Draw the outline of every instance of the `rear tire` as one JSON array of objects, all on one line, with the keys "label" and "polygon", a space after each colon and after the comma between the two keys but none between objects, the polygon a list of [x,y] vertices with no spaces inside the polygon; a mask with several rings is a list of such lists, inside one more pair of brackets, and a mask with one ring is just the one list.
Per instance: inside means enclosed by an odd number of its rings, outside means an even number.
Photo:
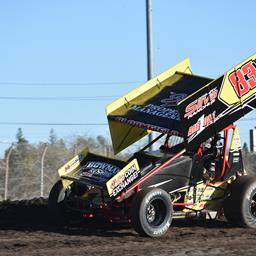
[{"label": "rear tire", "polygon": [[58,180],[52,188],[49,195],[48,202],[48,216],[51,223],[52,224],[56,226],[62,226],[66,223],[67,219],[66,213],[64,200],[65,198],[65,188],[64,188],[61,180]]},{"label": "rear tire", "polygon": [[159,237],[165,234],[171,225],[173,209],[171,200],[169,194],[165,191],[159,188],[147,188],[137,193],[134,198],[132,203],[131,210],[131,214],[132,224],[136,232],[143,236],[155,237]]},{"label": "rear tire", "polygon": [[230,185],[229,190],[230,193],[228,197],[224,202],[224,214],[226,218],[232,225],[245,227],[256,228],[256,178],[249,176],[243,176],[238,178]]}]

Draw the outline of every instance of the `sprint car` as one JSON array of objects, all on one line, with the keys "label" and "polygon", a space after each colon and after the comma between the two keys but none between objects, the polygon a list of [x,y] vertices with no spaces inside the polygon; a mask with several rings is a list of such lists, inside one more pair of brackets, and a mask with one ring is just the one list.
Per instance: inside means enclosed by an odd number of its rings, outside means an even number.
[{"label": "sprint car", "polygon": [[[215,80],[192,74],[188,58],[108,105],[106,110],[114,152],[118,153],[153,131],[158,133],[154,140],[134,154],[126,161],[109,158],[92,153],[86,148],[58,170],[60,179],[51,190],[48,202],[49,216],[54,224],[63,224],[70,218],[75,215],[81,218],[92,219],[100,218],[112,222],[128,222],[141,236],[158,237],[164,235],[175,218],[188,218],[196,216],[201,216],[214,219],[224,214],[227,220],[233,225],[256,228],[256,178],[246,174],[243,164],[240,139],[238,127],[233,123],[255,108],[256,102],[256,54],[231,69]],[[155,150],[149,150],[154,145]]]}]

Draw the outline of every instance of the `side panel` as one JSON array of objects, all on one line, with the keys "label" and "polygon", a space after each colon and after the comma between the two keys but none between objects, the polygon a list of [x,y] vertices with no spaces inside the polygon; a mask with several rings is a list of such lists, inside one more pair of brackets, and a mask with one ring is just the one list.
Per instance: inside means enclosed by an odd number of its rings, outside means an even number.
[{"label": "side panel", "polygon": [[168,192],[170,192],[180,188],[185,187],[189,185],[190,176],[192,163],[192,159],[189,157],[180,157],[175,160],[169,165],[167,166],[156,174],[154,175],[143,183],[141,184],[141,188],[154,187],[158,187]]},{"label": "side panel", "polygon": [[188,150],[196,150],[199,145],[204,141],[213,136],[224,128],[231,124],[255,108],[256,104],[256,54],[255,54],[224,74],[224,75],[205,86],[190,96],[181,101],[178,106],[183,127],[183,132]]},{"label": "side panel", "polygon": [[195,186],[191,186],[187,191],[184,203],[188,204],[192,204],[183,210],[184,212],[199,211],[204,209],[206,210],[210,210],[217,211],[221,207],[221,203],[225,195],[225,191],[228,185],[225,181],[225,183],[221,182],[217,182],[219,183],[205,184],[207,183],[201,183]]}]

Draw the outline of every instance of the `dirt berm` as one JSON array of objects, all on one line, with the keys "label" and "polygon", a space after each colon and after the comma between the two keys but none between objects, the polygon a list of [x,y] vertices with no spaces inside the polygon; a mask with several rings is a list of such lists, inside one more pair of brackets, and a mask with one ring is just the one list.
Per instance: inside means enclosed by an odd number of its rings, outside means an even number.
[{"label": "dirt berm", "polygon": [[52,255],[56,256],[61,255],[84,255],[89,256],[98,255],[120,255],[124,256],[141,255],[218,255],[256,255],[256,229],[233,228],[225,222],[208,221],[204,222],[192,221],[175,221],[165,236],[157,239],[139,237],[132,228],[104,225],[101,223],[94,223],[90,224],[82,223],[59,229],[55,229],[49,225],[47,218],[47,200],[43,199],[35,199],[27,201],[4,202],[0,203],[0,256],[11,255],[43,255],[41,256]]}]

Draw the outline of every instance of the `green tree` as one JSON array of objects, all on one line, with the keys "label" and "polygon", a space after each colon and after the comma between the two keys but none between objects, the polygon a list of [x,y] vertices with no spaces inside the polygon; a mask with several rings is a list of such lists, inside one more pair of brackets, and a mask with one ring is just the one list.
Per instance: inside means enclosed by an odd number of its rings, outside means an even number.
[{"label": "green tree", "polygon": [[245,154],[247,154],[249,151],[247,143],[246,142],[243,144],[243,148],[242,149]]},{"label": "green tree", "polygon": [[57,140],[57,136],[53,128],[50,130],[49,137],[49,142],[51,145],[56,144],[58,139]]},{"label": "green tree", "polygon": [[28,140],[26,140],[23,134],[23,132],[21,128],[18,128],[17,134],[16,135],[17,143],[19,144],[24,143],[28,143]]}]

